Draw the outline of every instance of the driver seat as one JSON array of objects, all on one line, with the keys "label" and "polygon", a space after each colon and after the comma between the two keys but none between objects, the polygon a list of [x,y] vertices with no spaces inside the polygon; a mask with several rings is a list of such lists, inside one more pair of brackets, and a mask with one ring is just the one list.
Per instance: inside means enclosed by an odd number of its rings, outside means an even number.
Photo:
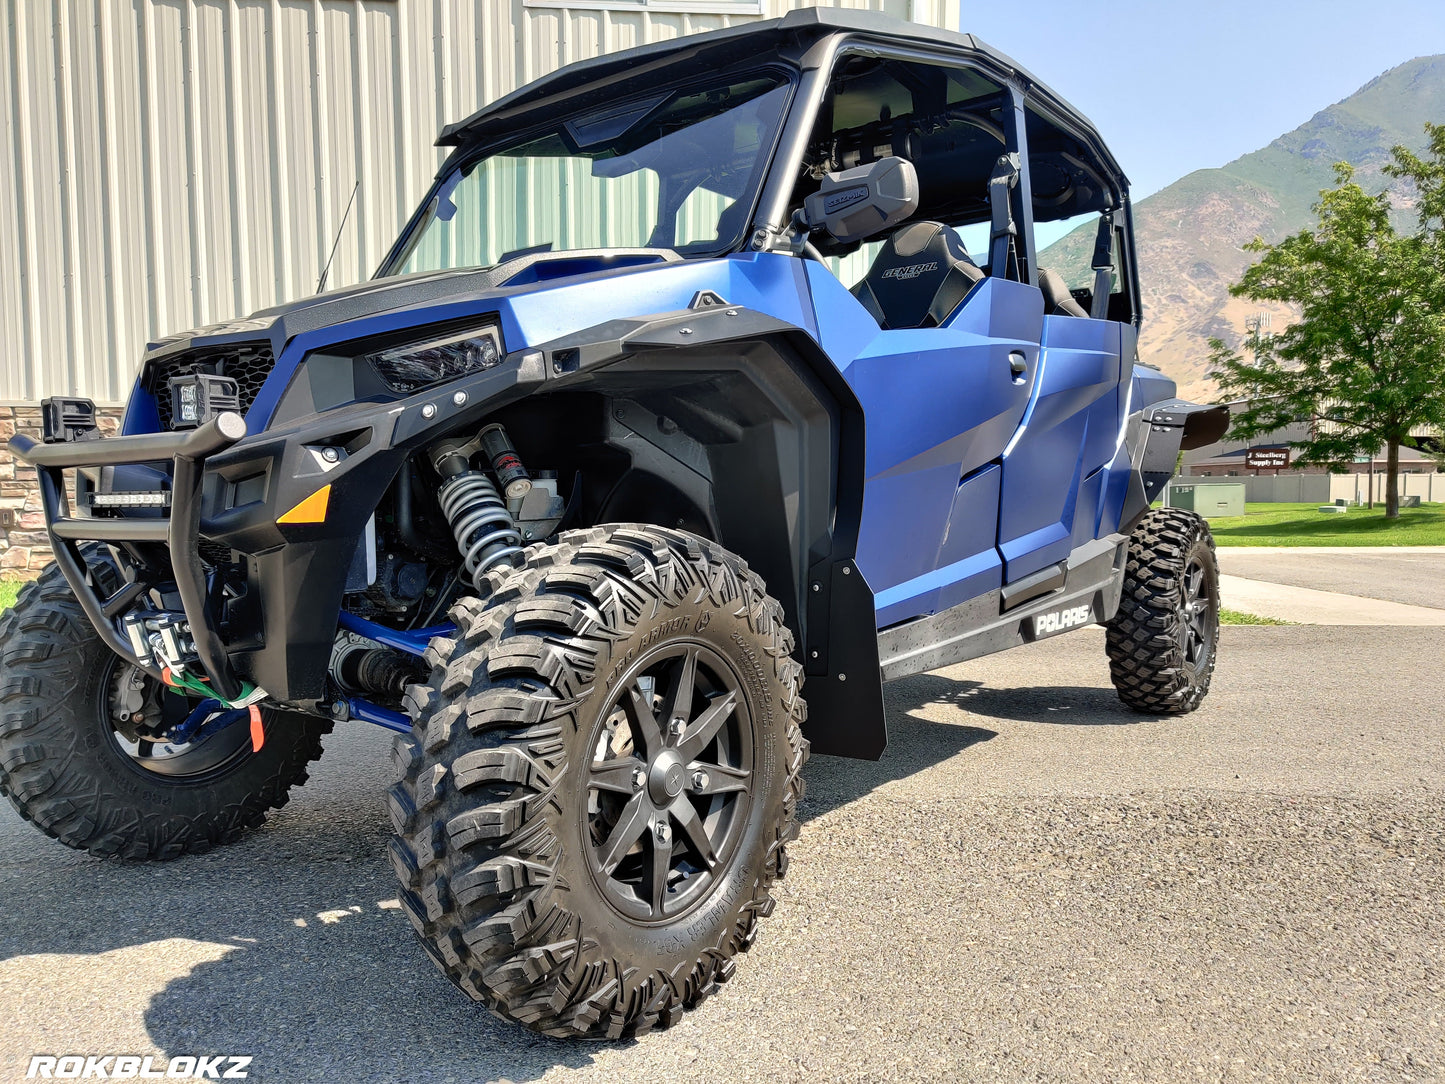
[{"label": "driver seat", "polygon": [[940,222],[921,221],[902,226],[887,238],[865,276],[851,291],[883,329],[938,327],[962,304],[974,286],[987,276],[970,258],[957,234]]}]

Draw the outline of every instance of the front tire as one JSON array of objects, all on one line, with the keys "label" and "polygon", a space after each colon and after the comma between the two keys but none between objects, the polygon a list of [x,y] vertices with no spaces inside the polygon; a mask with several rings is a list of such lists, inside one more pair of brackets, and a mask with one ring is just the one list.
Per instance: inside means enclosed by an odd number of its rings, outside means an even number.
[{"label": "front tire", "polygon": [[1196,513],[1177,509],[1153,509],[1142,518],[1131,533],[1120,610],[1107,626],[1106,643],[1112,681],[1121,700],[1135,711],[1158,714],[1183,714],[1197,709],[1207,694],[1215,665],[1219,620],[1219,575],[1214,543],[1207,522]]},{"label": "front tire", "polygon": [[415,730],[394,745],[399,779],[389,798],[397,833],[390,846],[405,909],[435,964],[461,989],[502,1016],[554,1037],[620,1038],[667,1026],[729,978],[773,904],[767,889],[786,869],[804,760],[802,674],[780,606],[741,559],[693,535],[654,527],[615,526],[565,533],[557,545],[530,549],[524,569],[494,576],[490,597],[464,600],[453,609],[457,638],[432,642],[432,681],[410,690]]},{"label": "front tire", "polygon": [[239,722],[192,746],[174,747],[126,737],[116,715],[142,704],[149,713],[165,694],[156,682],[111,652],[94,629],[58,568],[53,564],[21,592],[14,607],[0,619],[0,788],[23,817],[65,845],[103,856],[117,855],[133,859],[169,859],[230,842],[264,821],[267,810],[285,805],[290,788],[306,781],[306,764],[321,754],[321,738],[331,722],[303,715],[264,710],[262,749],[253,752],[248,725]]}]

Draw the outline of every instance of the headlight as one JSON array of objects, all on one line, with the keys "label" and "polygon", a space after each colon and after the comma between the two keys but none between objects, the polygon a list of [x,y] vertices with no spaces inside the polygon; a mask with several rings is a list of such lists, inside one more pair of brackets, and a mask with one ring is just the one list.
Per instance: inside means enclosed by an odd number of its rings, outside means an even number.
[{"label": "headlight", "polygon": [[462,338],[443,338],[421,343],[413,343],[364,356],[382,382],[393,391],[405,395],[466,375],[477,373],[494,367],[504,359],[497,331],[490,328],[473,332]]}]

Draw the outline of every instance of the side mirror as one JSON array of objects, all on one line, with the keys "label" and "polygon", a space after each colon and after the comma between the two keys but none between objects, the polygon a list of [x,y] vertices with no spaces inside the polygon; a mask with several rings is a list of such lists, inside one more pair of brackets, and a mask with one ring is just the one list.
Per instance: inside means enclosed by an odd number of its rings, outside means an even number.
[{"label": "side mirror", "polygon": [[864,240],[907,218],[917,209],[919,201],[917,173],[912,163],[902,157],[890,156],[876,162],[825,175],[820,188],[805,200],[802,215],[807,230],[822,228],[837,241],[846,244]]}]

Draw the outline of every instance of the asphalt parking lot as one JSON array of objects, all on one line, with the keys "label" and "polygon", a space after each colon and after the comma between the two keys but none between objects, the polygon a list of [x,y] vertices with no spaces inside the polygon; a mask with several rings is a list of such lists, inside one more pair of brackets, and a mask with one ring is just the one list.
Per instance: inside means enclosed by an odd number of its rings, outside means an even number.
[{"label": "asphalt parking lot", "polygon": [[731,984],[672,1030],[626,1045],[553,1043],[493,1019],[450,988],[413,942],[384,859],[385,735],[358,727],[336,733],[310,784],[264,829],[233,848],[165,865],[128,866],[71,853],[0,809],[0,1004],[0,1078],[21,1078],[31,1053],[253,1054],[252,1081],[682,1080],[1437,1080],[1445,1077],[1445,733],[1439,711],[1444,628],[1226,627],[1214,690],[1202,711],[1173,721],[1126,713],[1109,688],[1098,628],[890,686],[890,751],[875,765],[819,757],[809,766],[805,824],[777,910]]},{"label": "asphalt parking lot", "polygon": [[1291,547],[1286,550],[1264,547],[1221,547],[1218,551],[1220,567],[1224,574],[1417,606],[1445,608],[1445,547]]}]

